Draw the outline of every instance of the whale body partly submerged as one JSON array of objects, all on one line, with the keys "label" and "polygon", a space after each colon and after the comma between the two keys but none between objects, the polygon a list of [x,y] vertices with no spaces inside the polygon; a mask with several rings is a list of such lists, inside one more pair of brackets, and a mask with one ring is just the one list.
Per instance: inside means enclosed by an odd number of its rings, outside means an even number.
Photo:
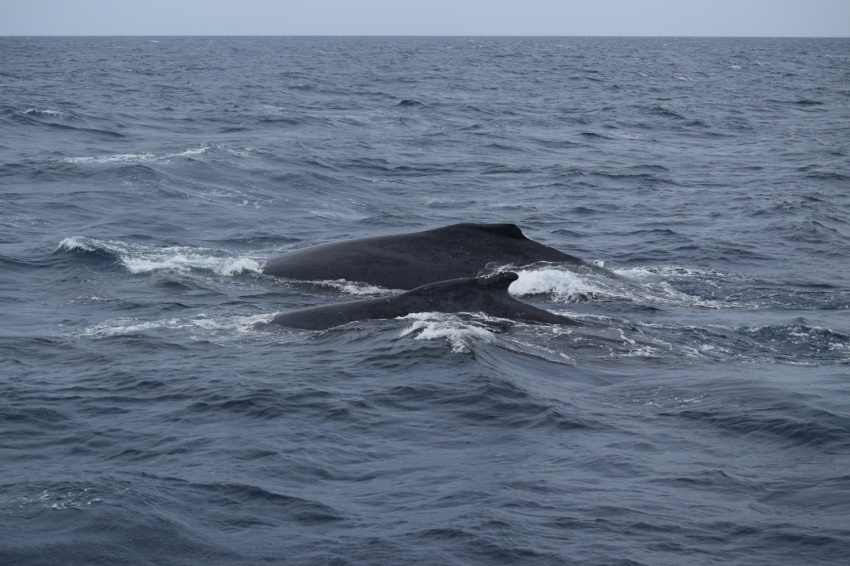
[{"label": "whale body partly submerged", "polygon": [[454,279],[476,277],[486,270],[509,267],[516,268],[540,262],[554,262],[592,271],[601,270],[575,257],[527,238],[516,224],[481,224],[465,223],[418,232],[355,239],[312,246],[293,251],[270,261],[265,266],[263,272],[268,275],[292,279],[313,281],[342,279],[367,283],[390,289],[409,290],[430,283]]},{"label": "whale body partly submerged", "polygon": [[518,321],[550,324],[577,325],[577,321],[533,306],[511,297],[508,292],[509,285],[519,277],[514,272],[503,272],[485,277],[456,279],[427,284],[398,295],[312,307],[281,314],[273,319],[273,323],[298,329],[321,330],[343,325],[358,320],[395,318],[418,312],[480,312],[490,316]]}]

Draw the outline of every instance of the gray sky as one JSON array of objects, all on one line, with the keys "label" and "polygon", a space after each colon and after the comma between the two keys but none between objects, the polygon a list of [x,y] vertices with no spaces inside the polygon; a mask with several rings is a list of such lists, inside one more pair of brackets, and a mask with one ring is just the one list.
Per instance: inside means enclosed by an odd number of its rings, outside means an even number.
[{"label": "gray sky", "polygon": [[850,0],[364,0],[0,0],[0,35],[545,35],[568,36],[604,35],[699,36],[850,36]]}]

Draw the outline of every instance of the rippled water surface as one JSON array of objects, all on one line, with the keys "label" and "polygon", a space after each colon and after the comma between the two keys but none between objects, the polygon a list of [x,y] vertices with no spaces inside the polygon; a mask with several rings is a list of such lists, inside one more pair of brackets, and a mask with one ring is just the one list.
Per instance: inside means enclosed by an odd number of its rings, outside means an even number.
[{"label": "rippled water surface", "polygon": [[[160,38],[0,38],[0,564],[47,564],[836,564],[850,561],[850,284],[850,41],[793,39],[387,38]],[[415,313],[401,319],[364,321],[321,332],[287,330],[268,323],[276,314],[301,307],[394,293],[354,281],[296,282],[261,275],[266,259],[309,244],[410,231],[469,221],[517,223],[529,237],[610,269],[613,275],[578,273],[560,265],[518,267],[513,296],[585,323],[579,327],[520,324],[472,313]]]}]

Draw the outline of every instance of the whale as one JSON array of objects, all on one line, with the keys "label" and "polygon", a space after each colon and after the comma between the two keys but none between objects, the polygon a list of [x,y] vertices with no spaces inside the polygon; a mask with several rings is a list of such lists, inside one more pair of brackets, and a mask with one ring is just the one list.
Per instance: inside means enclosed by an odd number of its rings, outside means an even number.
[{"label": "whale", "polygon": [[580,259],[530,239],[514,223],[493,224],[463,223],[423,231],[355,239],[316,245],[299,249],[270,260],[264,266],[263,273],[271,276],[304,281],[344,280],[371,284],[388,289],[409,290],[434,282],[463,278],[471,278],[499,268],[518,268],[542,262],[563,264],[589,272],[608,272],[603,269],[589,265]]},{"label": "whale", "polygon": [[515,299],[508,292],[508,286],[519,277],[515,272],[501,272],[489,276],[469,278],[461,278],[427,284],[397,295],[317,306],[291,311],[277,315],[271,322],[285,327],[307,330],[324,330],[362,320],[396,318],[419,312],[463,313],[483,313],[492,317],[530,323],[555,324],[573,326],[581,324],[571,318],[553,313]]}]

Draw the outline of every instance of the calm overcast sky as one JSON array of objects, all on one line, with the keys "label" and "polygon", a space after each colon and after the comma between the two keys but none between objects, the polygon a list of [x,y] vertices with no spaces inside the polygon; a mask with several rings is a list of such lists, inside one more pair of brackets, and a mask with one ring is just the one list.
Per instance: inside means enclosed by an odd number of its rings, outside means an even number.
[{"label": "calm overcast sky", "polygon": [[568,36],[602,35],[701,36],[809,36],[850,37],[850,0],[414,0],[0,0],[0,35],[545,35]]}]

